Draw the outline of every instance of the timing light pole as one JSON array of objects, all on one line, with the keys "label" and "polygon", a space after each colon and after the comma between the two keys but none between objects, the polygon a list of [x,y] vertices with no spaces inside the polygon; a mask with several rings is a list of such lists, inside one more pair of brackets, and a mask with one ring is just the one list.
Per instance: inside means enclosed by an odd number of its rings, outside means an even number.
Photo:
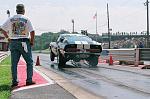
[{"label": "timing light pole", "polygon": [[149,1],[147,0],[144,4],[146,7],[147,5],[147,39],[146,37],[147,41],[146,39],[147,43],[146,41],[146,47],[149,48],[150,47],[149,44],[150,43],[149,40]]}]

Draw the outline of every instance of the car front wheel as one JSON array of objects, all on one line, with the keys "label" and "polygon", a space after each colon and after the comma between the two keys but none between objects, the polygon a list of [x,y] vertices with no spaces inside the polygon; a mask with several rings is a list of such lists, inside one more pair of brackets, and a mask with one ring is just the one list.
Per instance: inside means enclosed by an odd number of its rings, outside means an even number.
[{"label": "car front wheel", "polygon": [[98,56],[92,55],[93,56],[89,56],[91,57],[87,59],[87,61],[91,68],[92,67],[97,67],[98,61]]},{"label": "car front wheel", "polygon": [[66,63],[66,60],[64,56],[59,52],[58,59],[58,68],[62,68],[65,67]]},{"label": "car front wheel", "polygon": [[51,49],[50,53],[50,57],[51,61],[54,61],[55,57],[55,55],[52,51]]}]

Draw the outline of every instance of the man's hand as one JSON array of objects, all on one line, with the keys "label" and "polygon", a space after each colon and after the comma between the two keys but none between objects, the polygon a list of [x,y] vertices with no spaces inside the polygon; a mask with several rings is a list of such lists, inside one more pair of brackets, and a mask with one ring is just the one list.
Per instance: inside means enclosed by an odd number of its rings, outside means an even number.
[{"label": "man's hand", "polygon": [[9,39],[8,37],[7,39],[10,44],[11,40],[10,37]]},{"label": "man's hand", "polygon": [[34,44],[34,42],[31,38],[30,40],[30,45],[33,46]]},{"label": "man's hand", "polygon": [[33,30],[31,33],[30,31],[30,35],[31,39],[30,37],[30,43],[32,47],[34,44],[34,40],[35,32]]}]

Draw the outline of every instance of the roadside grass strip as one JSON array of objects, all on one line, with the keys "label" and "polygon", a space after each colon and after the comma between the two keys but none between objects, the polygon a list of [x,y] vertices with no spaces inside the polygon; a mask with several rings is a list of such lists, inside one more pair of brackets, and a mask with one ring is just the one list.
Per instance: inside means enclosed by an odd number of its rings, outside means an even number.
[{"label": "roadside grass strip", "polygon": [[7,57],[7,58],[3,60],[0,64],[0,99],[8,99],[11,94],[10,88],[11,82],[11,76],[10,61],[10,56]]}]

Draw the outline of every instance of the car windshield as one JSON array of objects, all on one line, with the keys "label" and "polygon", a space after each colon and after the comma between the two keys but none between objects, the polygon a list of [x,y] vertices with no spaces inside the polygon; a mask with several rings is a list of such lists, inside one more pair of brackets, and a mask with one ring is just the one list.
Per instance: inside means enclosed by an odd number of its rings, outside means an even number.
[{"label": "car windshield", "polygon": [[92,39],[86,36],[81,36],[83,35],[79,36],[75,36],[77,35],[72,36],[68,35],[64,37],[70,42],[79,41],[83,41],[92,42]]}]

